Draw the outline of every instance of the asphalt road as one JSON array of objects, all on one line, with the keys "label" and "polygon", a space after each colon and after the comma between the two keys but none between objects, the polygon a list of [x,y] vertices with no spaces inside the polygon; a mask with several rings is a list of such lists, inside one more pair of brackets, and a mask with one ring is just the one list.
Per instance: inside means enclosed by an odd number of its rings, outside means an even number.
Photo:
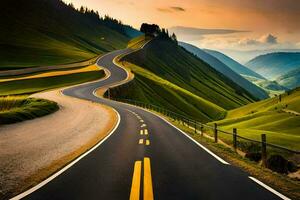
[{"label": "asphalt road", "polygon": [[95,102],[104,103],[116,109],[120,116],[120,122],[118,127],[111,136],[98,147],[64,172],[42,187],[25,197],[27,199],[55,200],[60,199],[97,199],[110,200],[133,199],[179,199],[183,200],[198,199],[208,200],[213,199],[273,200],[280,198],[268,190],[251,180],[248,175],[235,167],[220,161],[178,130],[154,114],[132,106],[98,98],[93,95],[93,91],[97,88],[112,84],[126,79],[127,75],[125,71],[113,64],[112,60],[115,56],[131,51],[129,50],[119,50],[105,56],[98,61],[98,65],[106,67],[111,72],[111,76],[105,80],[75,87],[65,90],[64,94],[83,99],[87,99]]}]

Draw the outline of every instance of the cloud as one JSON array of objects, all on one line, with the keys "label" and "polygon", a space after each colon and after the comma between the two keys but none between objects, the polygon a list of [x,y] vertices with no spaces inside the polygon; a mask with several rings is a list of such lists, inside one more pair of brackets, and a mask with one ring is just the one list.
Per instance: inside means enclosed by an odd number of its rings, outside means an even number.
[{"label": "cloud", "polygon": [[278,38],[271,34],[267,34],[269,35],[262,36],[261,40],[259,40],[263,43],[270,44],[277,44],[278,43],[277,39]]},{"label": "cloud", "polygon": [[178,12],[185,12],[186,10],[184,8],[176,6],[172,6],[168,8],[157,8],[158,11],[167,13]]},{"label": "cloud", "polygon": [[251,38],[244,38],[238,41],[239,44],[242,45],[248,45],[252,46],[257,45],[273,45],[278,44],[278,42],[277,37],[271,34],[266,34],[268,35],[264,35],[259,38],[255,39]]},{"label": "cloud", "polygon": [[169,8],[175,11],[183,12],[186,11],[184,8],[175,6],[173,6]]},{"label": "cloud", "polygon": [[250,32],[248,31],[241,30],[225,29],[206,29],[191,27],[178,26],[169,28],[170,33],[171,32],[174,32],[178,37],[180,40],[187,41],[192,41],[199,40],[203,39],[205,35],[223,35],[235,33]]}]

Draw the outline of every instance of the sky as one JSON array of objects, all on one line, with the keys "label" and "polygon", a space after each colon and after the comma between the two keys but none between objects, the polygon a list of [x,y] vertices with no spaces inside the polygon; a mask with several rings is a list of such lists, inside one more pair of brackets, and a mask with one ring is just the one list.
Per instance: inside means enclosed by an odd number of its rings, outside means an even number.
[{"label": "sky", "polygon": [[77,7],[83,5],[98,11],[102,15],[107,14],[115,18],[119,19],[123,22],[137,28],[144,22],[157,24],[168,29],[177,34],[179,40],[190,43],[202,48],[220,50],[224,52],[252,51],[264,51],[274,49],[300,49],[300,0],[65,0],[67,3],[72,2]]}]

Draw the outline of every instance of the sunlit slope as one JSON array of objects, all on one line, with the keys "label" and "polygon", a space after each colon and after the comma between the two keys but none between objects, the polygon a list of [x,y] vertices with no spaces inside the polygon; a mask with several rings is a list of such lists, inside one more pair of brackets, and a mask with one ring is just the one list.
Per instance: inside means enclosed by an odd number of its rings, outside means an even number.
[{"label": "sunlit slope", "polygon": [[129,37],[116,31],[101,23],[93,17],[79,12],[69,6],[58,0],[18,0],[17,2],[8,0],[1,1],[0,23],[1,27],[0,36],[0,69],[8,69],[32,66],[50,65],[66,63],[78,61],[90,58],[102,53],[117,49],[126,47]]},{"label": "sunlit slope", "polygon": [[226,119],[216,122],[221,126],[226,129],[230,130],[233,128],[238,128],[241,135],[256,139],[260,139],[260,135],[263,133],[266,133],[269,141],[286,146],[294,148],[299,149],[300,135],[300,88],[299,88],[291,92],[282,95],[281,102],[280,102],[278,97],[276,97],[266,100],[254,103],[229,111],[227,115]]},{"label": "sunlit slope", "polygon": [[177,85],[172,83],[141,67],[125,62],[122,63],[135,74],[134,80],[128,85],[123,86],[120,90],[116,92],[117,98],[128,99],[132,99],[143,102],[156,105],[173,111],[177,113],[201,120],[206,122],[214,120],[223,118],[227,112],[222,108],[204,99]]},{"label": "sunlit slope", "polygon": [[254,98],[243,89],[202,61],[171,41],[167,39],[156,38],[151,42],[142,50],[126,56],[124,59],[141,67],[148,70],[154,74],[201,98],[224,109],[231,109],[253,102]]}]

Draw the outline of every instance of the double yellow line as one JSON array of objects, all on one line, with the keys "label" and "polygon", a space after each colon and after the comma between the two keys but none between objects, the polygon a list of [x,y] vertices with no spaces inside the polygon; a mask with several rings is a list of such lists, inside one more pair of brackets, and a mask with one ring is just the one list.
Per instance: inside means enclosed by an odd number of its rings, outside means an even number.
[{"label": "double yellow line", "polygon": [[[143,165],[144,163],[144,171],[143,182],[144,180],[143,187],[143,199],[146,200],[152,200],[154,199],[153,195],[152,178],[151,173],[150,158],[146,157],[144,159]],[[141,179],[142,165],[142,161],[136,161],[134,165],[134,170],[131,188],[130,196],[130,200],[139,200],[140,198],[140,191]]]}]

